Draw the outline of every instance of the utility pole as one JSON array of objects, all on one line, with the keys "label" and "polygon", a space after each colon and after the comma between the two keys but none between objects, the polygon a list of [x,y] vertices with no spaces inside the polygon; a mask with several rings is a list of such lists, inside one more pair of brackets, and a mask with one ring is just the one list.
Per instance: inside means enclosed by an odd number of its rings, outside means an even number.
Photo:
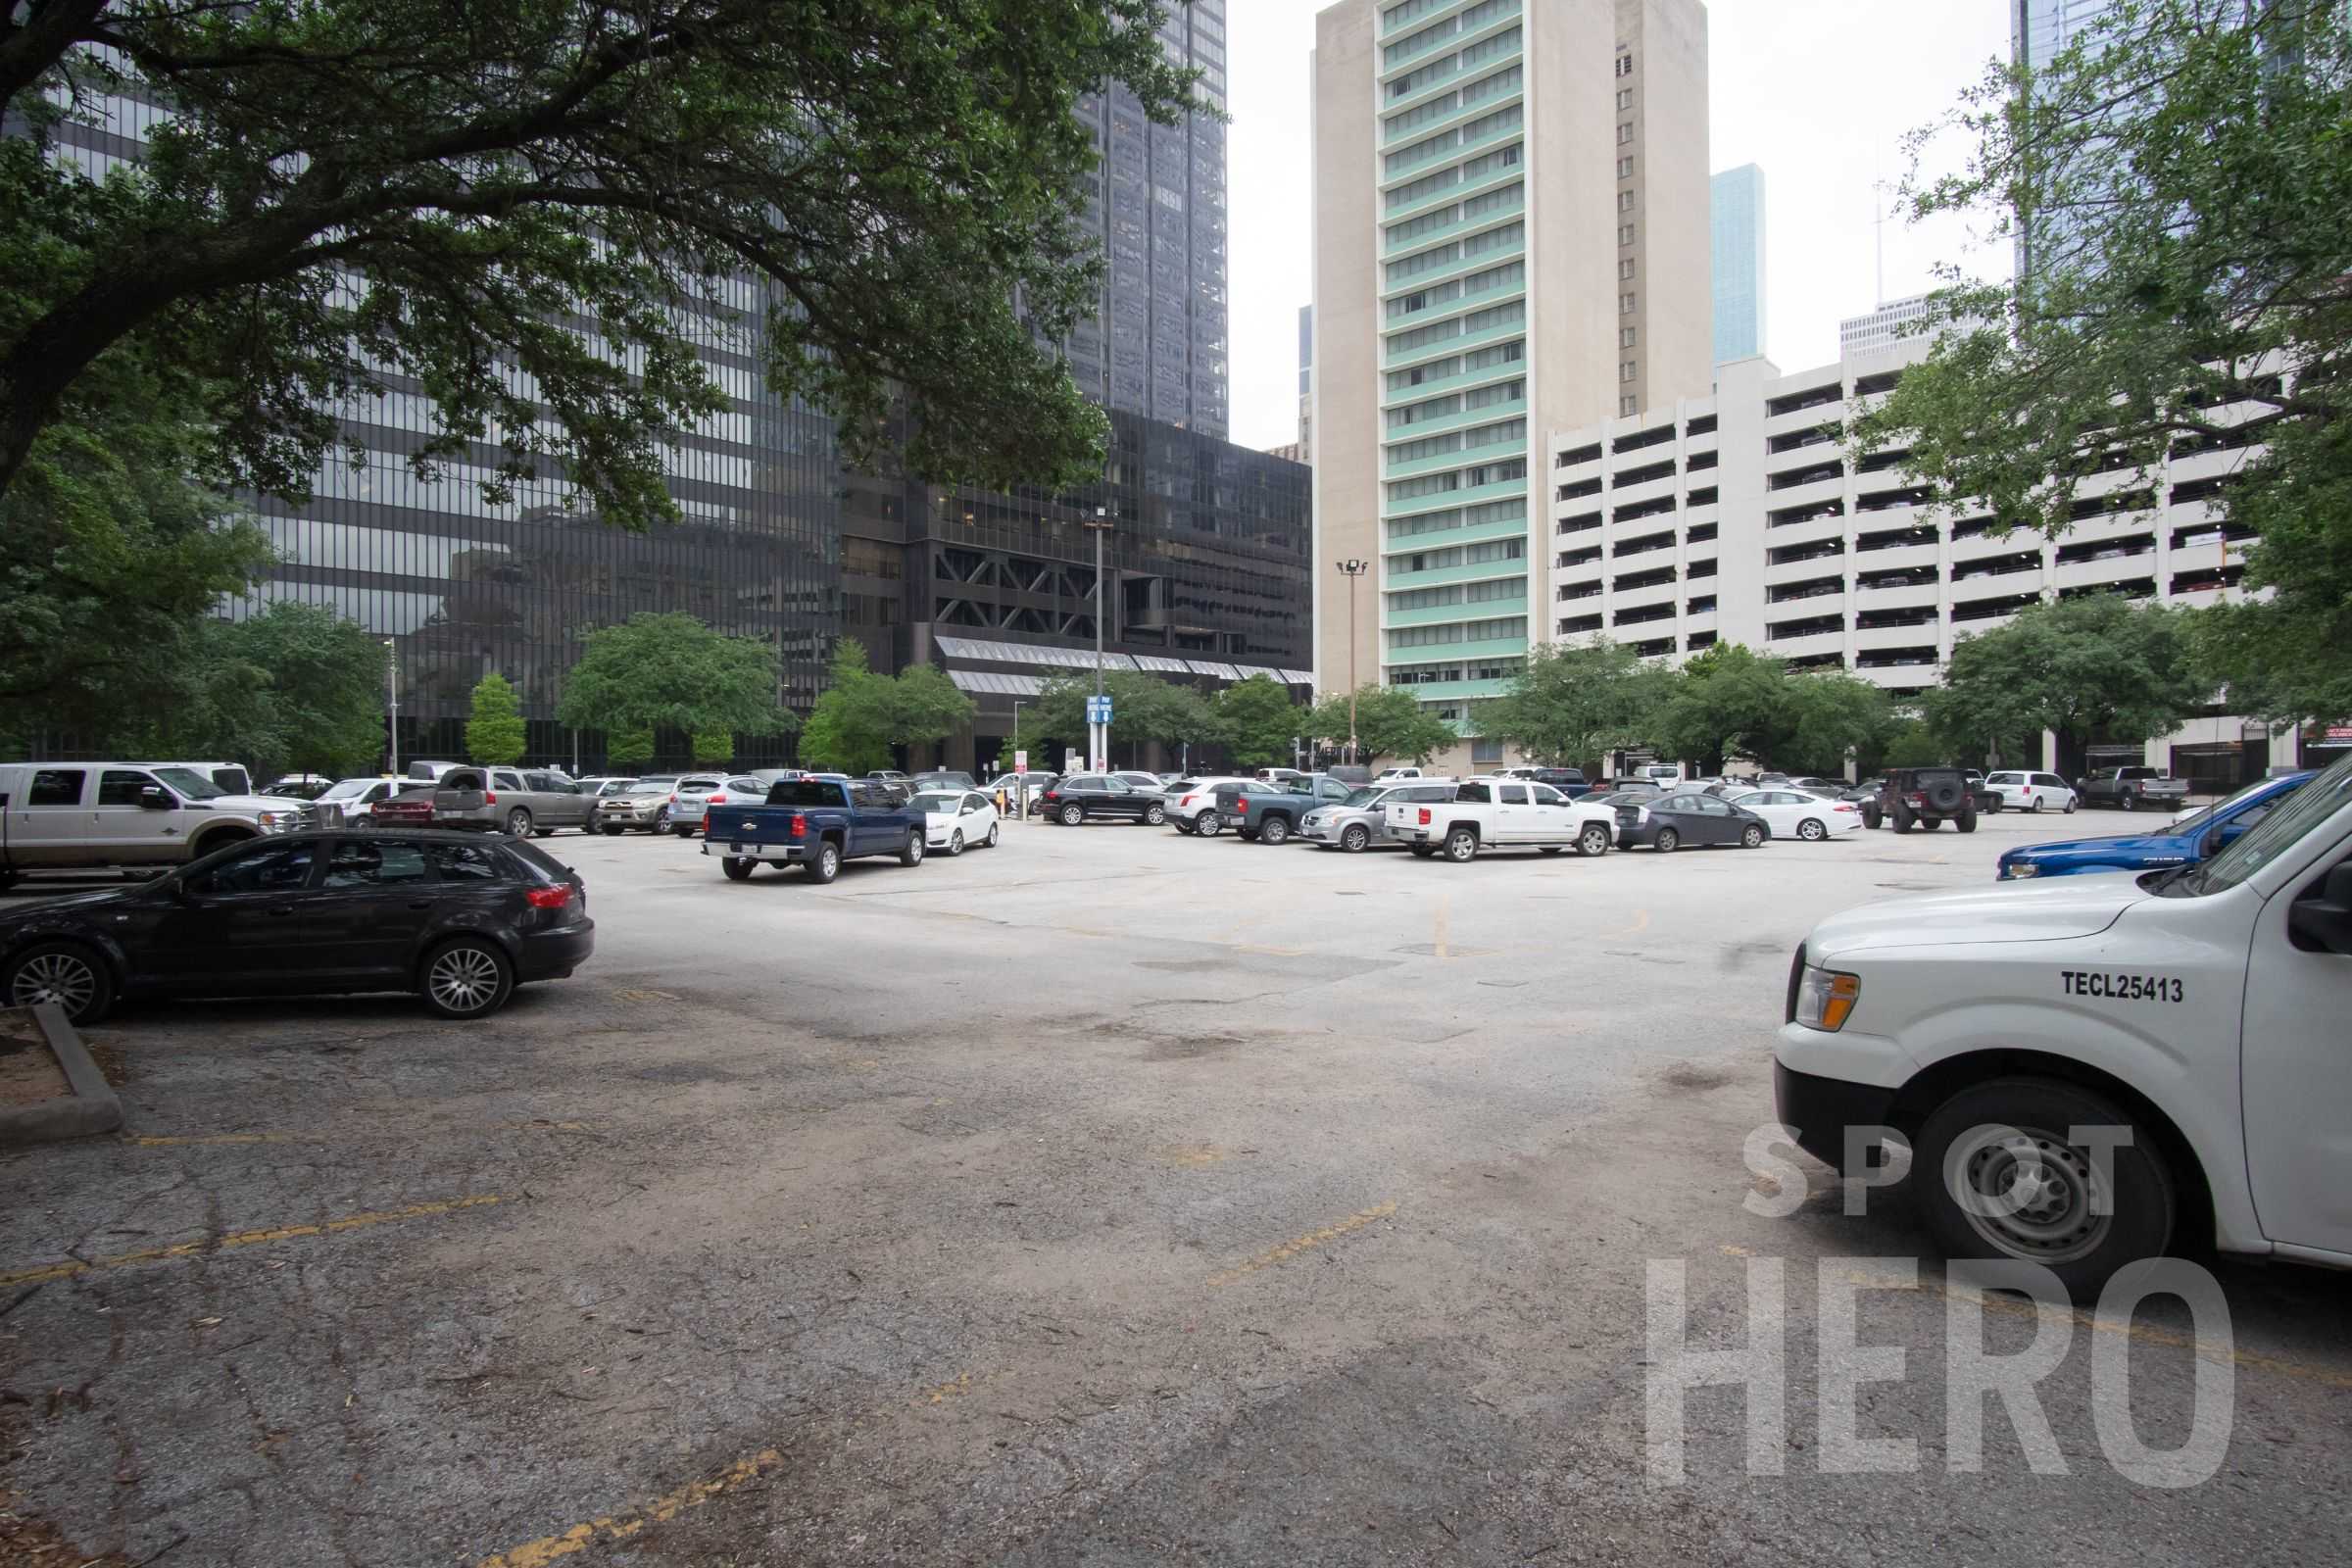
[{"label": "utility pole", "polygon": [[387,675],[389,686],[389,706],[388,744],[389,771],[396,776],[400,773],[398,726],[398,673],[396,645],[394,639],[386,638],[381,642],[387,651]]},{"label": "utility pole", "polygon": [[1350,558],[1335,564],[1348,579],[1349,622],[1348,654],[1349,658],[1349,730],[1348,746],[1348,760],[1351,766],[1357,762],[1356,596],[1356,582],[1369,568],[1369,563],[1361,559]]},{"label": "utility pole", "polygon": [[[1092,520],[1084,523],[1094,534],[1096,582],[1095,671],[1094,695],[1098,709],[1103,694],[1103,643],[1105,595],[1103,571],[1103,537],[1112,525],[1103,507],[1096,507]],[[1107,726],[1090,722],[1090,770],[1107,769]]]}]

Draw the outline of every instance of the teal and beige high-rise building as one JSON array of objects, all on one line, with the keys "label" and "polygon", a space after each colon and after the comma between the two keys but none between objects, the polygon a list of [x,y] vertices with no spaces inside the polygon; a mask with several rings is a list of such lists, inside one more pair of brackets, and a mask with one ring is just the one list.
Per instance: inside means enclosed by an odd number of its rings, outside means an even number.
[{"label": "teal and beige high-rise building", "polygon": [[[1479,702],[1499,693],[1551,621],[1546,433],[1709,391],[1712,356],[1705,9],[1695,0],[1342,0],[1319,13],[1315,64],[1314,426],[1318,684],[1328,692],[1376,681],[1408,689],[1473,738]],[[1445,761],[1459,766],[1503,760],[1498,746],[1473,739]],[[1351,579],[1336,564],[1359,559],[1374,568]]]}]

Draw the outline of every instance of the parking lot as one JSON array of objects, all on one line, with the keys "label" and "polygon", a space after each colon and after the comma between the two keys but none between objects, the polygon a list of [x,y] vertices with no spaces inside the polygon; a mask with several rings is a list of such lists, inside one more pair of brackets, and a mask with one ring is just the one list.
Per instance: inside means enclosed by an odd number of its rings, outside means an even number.
[{"label": "parking lot", "polygon": [[[129,1007],[88,1033],[130,1115],[125,1136],[0,1158],[0,1495],[74,1548],[31,1561],[593,1564],[2129,1561],[2341,1560],[2340,1497],[2352,1489],[2352,1279],[2218,1262],[2233,1339],[2201,1341],[2177,1300],[2081,1333],[2038,1390],[2066,1474],[2037,1473],[1996,1400],[1975,1469],[1948,1446],[1942,1272],[1858,1297],[1860,1341],[1908,1352],[1900,1374],[1861,1385],[1862,1434],[1918,1441],[1914,1464],[1876,1474],[1824,1473],[1816,1409],[1819,1282],[1893,1278],[1921,1250],[1899,1190],[1851,1219],[1825,1179],[1790,1218],[1751,1213],[1747,1135],[1773,1118],[1770,1057],[1793,947],[1818,917],[1877,897],[1985,884],[2003,848],[2131,825],[2090,812],[1762,849],[1441,861],[1190,838],[1145,826],[1009,824],[998,849],[849,864],[828,888],[769,869],[733,884],[690,842],[564,835],[544,845],[584,874],[599,940],[594,963],[475,1026],[440,1024],[403,998]],[[1788,1419],[1777,1475],[1751,1473],[1741,1390],[1689,1395],[1687,1482],[1648,1473],[1649,1264],[1682,1260],[1692,1348],[1743,1346],[1756,1264],[1778,1259],[1785,1285]],[[2126,1348],[2139,1440],[2160,1450],[2184,1441],[2200,1367],[2233,1378],[2228,1456],[2213,1478],[2178,1491],[2141,1484],[2107,1461],[2088,1393],[2094,1341]],[[1984,1314],[1988,1340],[2013,1350],[2047,1323],[2007,1298]]]}]

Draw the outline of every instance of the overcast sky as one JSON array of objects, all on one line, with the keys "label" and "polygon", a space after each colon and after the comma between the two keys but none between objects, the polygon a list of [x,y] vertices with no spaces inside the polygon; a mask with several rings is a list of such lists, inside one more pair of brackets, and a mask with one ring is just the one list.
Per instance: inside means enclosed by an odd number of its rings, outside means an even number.
[{"label": "overcast sky", "polygon": [[[1901,173],[1901,137],[1950,105],[2010,43],[2004,0],[1709,0],[1711,169],[1754,162],[1766,172],[1766,352],[1786,371],[1835,360],[1838,320],[1871,308],[1878,296],[1873,183]],[[1312,179],[1309,120],[1314,15],[1328,0],[1228,0],[1233,440],[1261,449],[1296,439],[1296,312],[1311,298]],[[1884,226],[1885,295],[1894,299],[1935,285],[1931,269],[1939,260],[1958,262],[1981,277],[2008,275],[2007,247],[1978,247],[1960,224],[1913,229],[1890,218]]]}]

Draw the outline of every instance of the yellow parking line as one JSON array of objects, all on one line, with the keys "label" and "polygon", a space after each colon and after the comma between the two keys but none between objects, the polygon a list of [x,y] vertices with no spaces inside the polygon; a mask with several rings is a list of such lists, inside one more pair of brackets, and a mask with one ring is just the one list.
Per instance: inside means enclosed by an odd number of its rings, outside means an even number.
[{"label": "yellow parking line", "polygon": [[85,1260],[73,1260],[0,1275],[0,1288],[76,1277],[89,1273],[153,1262],[167,1261],[292,1239],[327,1235],[405,1220],[445,1214],[506,1202],[512,1195],[471,1195],[458,1200],[416,1204],[387,1211],[363,1212],[317,1223],[249,1230],[201,1241]]},{"label": "yellow parking line", "polygon": [[1398,1205],[1394,1200],[1355,1213],[1325,1227],[1306,1233],[1210,1277],[1205,1283],[1210,1287],[1220,1287],[1317,1248],[1395,1213]]},{"label": "yellow parking line", "polygon": [[176,1147],[308,1143],[319,1143],[327,1141],[320,1135],[288,1133],[250,1133],[212,1135],[126,1135],[122,1142],[137,1147]]},{"label": "yellow parking line", "polygon": [[1440,959],[1448,958],[1448,899],[1442,894],[1436,903],[1433,918],[1433,956]]},{"label": "yellow parking line", "polygon": [[582,1550],[602,1537],[615,1542],[627,1540],[650,1524],[667,1521],[686,1509],[702,1506],[756,1480],[781,1462],[781,1452],[771,1447],[730,1464],[708,1479],[692,1482],[664,1495],[571,1528],[560,1535],[544,1537],[482,1559],[478,1568],[539,1568]]},{"label": "yellow parking line", "polygon": [[1645,909],[1636,909],[1633,924],[1616,934],[1623,935],[1635,935],[1646,929],[1650,920],[1649,912]]}]

